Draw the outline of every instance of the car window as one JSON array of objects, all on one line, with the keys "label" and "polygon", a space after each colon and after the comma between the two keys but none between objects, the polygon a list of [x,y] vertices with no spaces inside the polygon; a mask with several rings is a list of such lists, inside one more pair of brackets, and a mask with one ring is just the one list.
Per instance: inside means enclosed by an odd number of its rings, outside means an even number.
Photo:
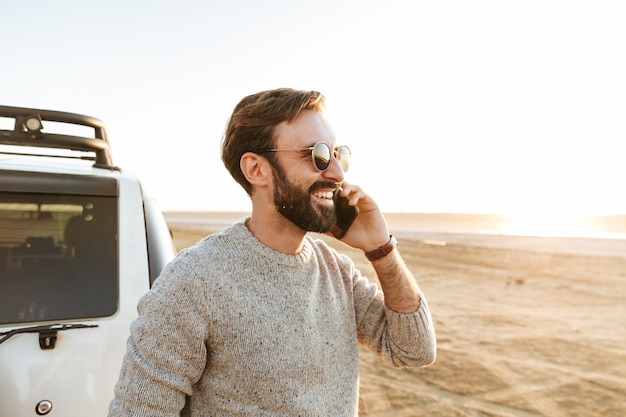
[{"label": "car window", "polygon": [[70,195],[39,193],[16,193],[6,192],[0,194],[0,324],[26,323],[45,321],[76,320],[110,316],[116,312],[118,303],[117,196]]}]

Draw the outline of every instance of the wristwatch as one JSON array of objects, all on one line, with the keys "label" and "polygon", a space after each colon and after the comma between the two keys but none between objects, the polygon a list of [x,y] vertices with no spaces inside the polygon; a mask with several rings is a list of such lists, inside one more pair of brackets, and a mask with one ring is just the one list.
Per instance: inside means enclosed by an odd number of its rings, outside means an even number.
[{"label": "wristwatch", "polygon": [[373,262],[386,256],[394,250],[398,243],[396,239],[393,235],[390,235],[389,241],[382,246],[377,249],[370,252],[366,252],[365,255],[370,262]]}]

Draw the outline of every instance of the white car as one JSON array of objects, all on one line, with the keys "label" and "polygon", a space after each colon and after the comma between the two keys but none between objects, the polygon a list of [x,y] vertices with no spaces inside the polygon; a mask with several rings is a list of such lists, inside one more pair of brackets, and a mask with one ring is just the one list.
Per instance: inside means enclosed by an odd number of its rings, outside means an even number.
[{"label": "white car", "polygon": [[[167,224],[153,200],[147,199],[138,180],[125,174],[113,164],[104,126],[98,119],[70,113],[0,106],[0,417],[21,417],[41,415],[65,417],[106,416],[126,348],[130,322],[135,318],[137,301],[150,287],[166,263],[173,259],[175,251]],[[81,130],[80,134],[56,133],[65,127]]]}]

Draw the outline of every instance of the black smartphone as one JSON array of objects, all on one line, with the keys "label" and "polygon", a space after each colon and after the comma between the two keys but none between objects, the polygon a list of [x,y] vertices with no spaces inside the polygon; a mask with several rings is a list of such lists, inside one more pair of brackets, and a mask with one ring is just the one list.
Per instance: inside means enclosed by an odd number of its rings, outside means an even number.
[{"label": "black smartphone", "polygon": [[342,239],[356,218],[359,212],[359,208],[356,206],[351,206],[348,204],[349,198],[340,196],[338,190],[334,196],[335,209],[337,220],[336,226],[332,230],[333,235],[338,239]]}]

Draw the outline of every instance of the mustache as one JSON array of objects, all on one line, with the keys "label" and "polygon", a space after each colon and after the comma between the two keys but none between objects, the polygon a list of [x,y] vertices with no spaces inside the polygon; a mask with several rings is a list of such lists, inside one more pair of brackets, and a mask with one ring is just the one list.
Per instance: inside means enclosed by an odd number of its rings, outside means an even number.
[{"label": "mustache", "polygon": [[329,188],[333,188],[335,191],[339,189],[339,183],[332,182],[328,181],[316,181],[309,189],[309,193],[310,193],[318,189]]}]

